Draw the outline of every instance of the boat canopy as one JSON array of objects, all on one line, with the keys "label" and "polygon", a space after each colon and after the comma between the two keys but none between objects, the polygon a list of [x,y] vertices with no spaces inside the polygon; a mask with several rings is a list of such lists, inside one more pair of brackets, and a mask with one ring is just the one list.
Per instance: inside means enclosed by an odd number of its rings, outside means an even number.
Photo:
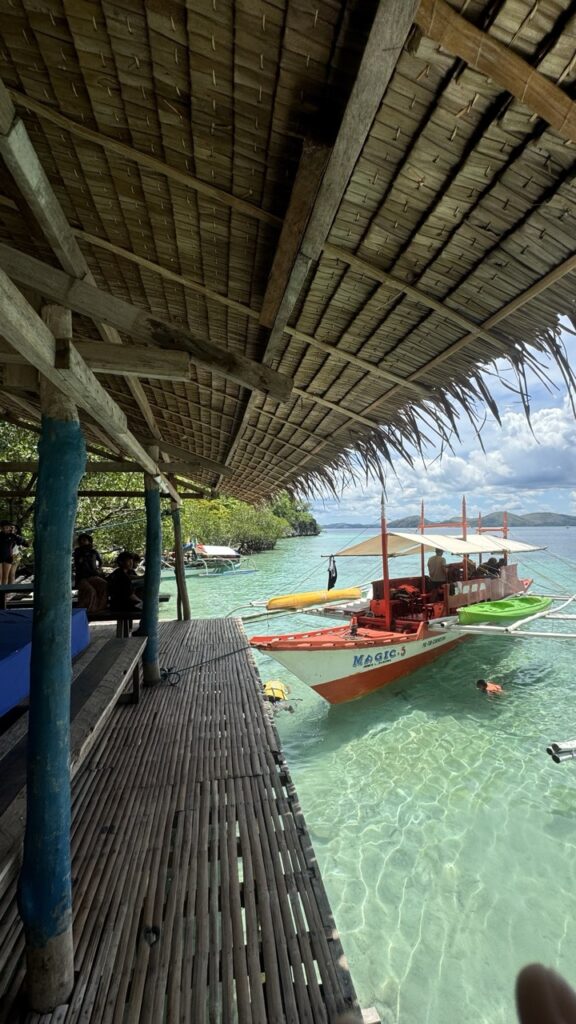
[{"label": "boat canopy", "polygon": [[[421,547],[428,549],[440,549],[452,555],[468,555],[496,553],[517,553],[543,550],[542,547],[502,538],[487,534],[472,534],[466,539],[439,534],[417,534],[394,531],[387,534],[388,557],[396,557],[414,554]],[[382,555],[381,534],[344,549],[335,553],[336,557],[376,557]]]},{"label": "boat canopy", "polygon": [[239,553],[234,548],[226,546],[205,545],[201,543],[191,543],[184,546],[184,550],[193,550],[201,557],[207,557],[212,558],[216,557],[225,558],[239,558]]}]

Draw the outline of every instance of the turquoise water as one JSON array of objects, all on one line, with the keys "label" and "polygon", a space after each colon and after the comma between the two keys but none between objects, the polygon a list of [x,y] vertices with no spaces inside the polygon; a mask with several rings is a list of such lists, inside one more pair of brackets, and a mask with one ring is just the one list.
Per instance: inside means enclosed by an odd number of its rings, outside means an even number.
[{"label": "turquoise water", "polygon": [[[542,960],[576,983],[576,762],[555,766],[544,751],[549,741],[576,737],[576,640],[473,638],[428,667],[374,695],[348,705],[330,707],[277,664],[258,654],[262,677],[288,680],[297,711],[278,714],[278,724],[362,1006],[376,1006],[385,1024],[511,1024],[515,1019],[513,991],[515,973],[527,961]],[[257,597],[325,586],[326,572],[319,556],[363,538],[341,531],[282,542],[275,551],[252,559],[259,572],[251,576],[189,582],[194,615],[222,615]],[[576,529],[518,530],[517,539],[547,544],[550,552],[526,556],[520,576],[529,566],[544,592],[576,591],[576,572],[553,556],[576,560]],[[248,635],[328,624],[325,620],[300,615],[249,624]],[[378,575],[376,562],[340,561],[338,586]],[[487,698],[473,686],[480,675],[498,680],[505,688],[504,698]],[[556,626],[576,632],[576,621]]]}]

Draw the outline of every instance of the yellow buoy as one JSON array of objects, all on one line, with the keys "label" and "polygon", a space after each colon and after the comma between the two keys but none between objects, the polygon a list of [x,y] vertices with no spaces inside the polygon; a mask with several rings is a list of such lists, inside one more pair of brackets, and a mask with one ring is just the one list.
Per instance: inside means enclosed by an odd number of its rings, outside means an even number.
[{"label": "yellow buoy", "polygon": [[264,697],[269,700],[276,701],[287,700],[289,693],[289,688],[286,684],[279,680],[271,680],[263,684]]},{"label": "yellow buoy", "polygon": [[362,595],[361,587],[352,587],[345,589],[323,590],[297,593],[275,597],[268,600],[266,606],[267,610],[293,610],[324,603],[359,599]]}]

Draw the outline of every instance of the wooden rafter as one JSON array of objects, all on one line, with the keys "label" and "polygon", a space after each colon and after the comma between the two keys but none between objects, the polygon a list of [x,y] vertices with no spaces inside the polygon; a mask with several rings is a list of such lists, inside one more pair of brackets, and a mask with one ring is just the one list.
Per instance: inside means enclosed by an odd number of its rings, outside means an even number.
[{"label": "wooden rafter", "polygon": [[[21,395],[5,392],[2,396],[2,407],[8,407],[8,413],[4,412],[4,418],[16,426],[39,433],[40,429],[38,424],[41,417],[40,409]],[[80,410],[83,427],[87,437],[91,438],[105,452],[114,455],[119,454],[120,450],[107,433],[85,415],[84,410]],[[20,419],[21,414],[32,420],[31,424],[24,422]],[[97,454],[102,455],[102,452],[96,449]],[[91,450],[90,444],[86,449]]]},{"label": "wooden rafter", "polygon": [[[260,310],[231,299],[188,278],[96,236],[80,231],[75,231],[76,237],[90,245],[109,252],[167,280],[180,285],[252,319],[258,320],[262,317]],[[377,365],[295,328],[287,326],[285,332],[303,343],[326,353],[343,362],[355,365],[378,378],[395,383],[399,383],[403,380],[398,374],[386,368],[386,359]],[[420,385],[408,384],[407,389],[426,395],[428,390]]]},{"label": "wooden rafter", "polygon": [[[210,471],[224,475],[231,475],[231,470],[224,465],[189,450],[182,446],[178,446],[168,442],[164,441],[163,446],[166,453],[181,463],[185,463],[197,469],[201,469]],[[178,473],[178,470],[173,471]]]},{"label": "wooden rafter", "polygon": [[[102,461],[86,462],[85,474],[132,473],[142,473],[141,467],[138,462],[117,460],[113,461],[100,460]],[[202,467],[194,460],[187,462],[180,461],[166,462],[159,460],[158,465],[162,472],[195,479],[195,475]],[[38,463],[33,460],[26,460],[16,461],[0,462],[0,474],[7,473],[37,473]],[[218,472],[221,468],[213,462],[211,468]]]},{"label": "wooden rafter", "polygon": [[[161,475],[158,466],[128,428],[126,416],[101,386],[92,372],[72,347],[68,368],[57,368],[57,343],[47,326],[24,298],[6,274],[0,270],[0,331],[10,344],[24,355],[27,361],[79,407],[86,410],[106,432],[111,435],[122,449],[132,455],[144,470],[154,476]],[[164,487],[179,501],[177,493],[168,481],[163,480]]]},{"label": "wooden rafter", "polygon": [[193,362],[214,374],[225,377],[248,389],[264,391],[280,401],[288,400],[292,384],[291,379],[265,366],[227,350],[223,350],[193,335],[190,331],[149,315],[131,304],[22,253],[0,244],[0,264],[19,284],[34,288],[47,297],[93,319],[104,320],[119,330],[140,341],[161,348],[186,350]]},{"label": "wooden rafter", "polygon": [[437,43],[449,53],[462,59],[468,64],[508,91],[533,113],[538,114],[564,138],[576,143],[576,103],[558,86],[532,67],[527,61],[486,31],[475,27],[444,0],[421,0],[415,20],[423,35]]},{"label": "wooden rafter", "polygon": [[[262,360],[273,359],[279,349],[284,331],[313,261],[318,259],[348,183],[411,27],[419,0],[380,0],[350,97],[346,106],[338,134],[312,208],[306,211],[306,222],[299,248],[290,247],[291,270],[287,277],[283,275],[284,292],[274,298],[275,316]],[[253,399],[249,398],[228,453],[226,463],[230,465],[252,411]],[[295,211],[298,207],[295,202],[291,208]]]},{"label": "wooden rafter", "polygon": [[416,302],[438,313],[443,317],[470,332],[475,332],[474,337],[481,337],[489,343],[495,350],[495,355],[502,355],[509,347],[506,342],[491,334],[484,325],[475,323],[450,306],[444,301],[437,299],[418,288],[358,257],[341,247],[326,244],[324,251],[326,256],[336,259],[349,265],[351,269],[372,279],[377,281],[389,290],[406,294]]},{"label": "wooden rafter", "polygon": [[339,207],[348,184],[411,28],[418,5],[418,0],[380,0],[355,81],[323,179],[277,313],[270,335],[269,346],[273,351],[284,330],[301,291],[312,263],[318,259]]},{"label": "wooden rafter", "polygon": [[[24,123],[18,118],[8,91],[0,79],[0,152],[27,205],[27,215],[31,213],[39,225],[63,269],[73,277],[82,279],[89,284],[96,283],[33,146]],[[127,385],[150,429],[158,436],[159,432],[146,396],[139,382],[128,379]],[[117,331],[111,326],[96,320],[95,325],[105,343],[120,345],[121,339]]]},{"label": "wooden rafter", "polygon": [[[576,255],[570,257],[504,306],[489,318],[459,339],[441,353],[429,360],[421,367],[407,378],[403,384],[391,388],[385,398],[391,397],[406,383],[413,382],[435,366],[449,359],[471,341],[480,334],[480,329],[487,330],[504,320],[518,310],[526,305],[544,291],[572,272],[576,272]],[[303,453],[300,465],[304,464],[317,455],[325,447],[325,442],[322,438],[310,453]],[[382,398],[372,403],[364,409],[364,413],[376,412],[377,407],[386,399]],[[332,432],[332,436],[343,430],[346,426],[337,428]],[[285,480],[291,473],[283,473],[280,479]],[[351,419],[355,419],[354,414],[349,414]]]},{"label": "wooden rafter", "polygon": [[[191,380],[191,362],[188,352],[176,350],[160,351],[149,346],[135,345],[112,345],[101,342],[83,341],[74,341],[74,347],[94,372],[103,374],[125,376],[129,375],[147,378],[186,381]],[[24,362],[22,355],[7,347],[0,347],[0,364],[17,365]]]},{"label": "wooden rafter", "polygon": [[273,326],[308,224],[328,161],[330,150],[328,146],[305,139],[290,199],[269,277],[260,315],[260,323],[269,328]]},{"label": "wooden rafter", "polygon": [[149,171],[161,175],[214,201],[222,204],[244,215],[270,225],[279,227],[283,223],[280,218],[234,195],[216,187],[161,160],[138,150],[117,140],[79,124],[31,97],[10,89],[10,96],[16,106],[29,110],[40,118],[85,141],[93,144],[128,161],[133,162]]}]

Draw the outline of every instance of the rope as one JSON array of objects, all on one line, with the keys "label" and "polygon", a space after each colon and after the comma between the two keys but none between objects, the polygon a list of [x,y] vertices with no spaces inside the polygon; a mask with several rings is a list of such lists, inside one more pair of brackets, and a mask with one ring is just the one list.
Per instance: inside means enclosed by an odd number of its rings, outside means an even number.
[{"label": "rope", "polygon": [[204,666],[242,652],[251,650],[250,645],[245,645],[241,647],[209,659],[178,668],[175,666],[161,668],[160,673],[161,681],[168,685],[177,685],[181,680],[182,674],[193,669],[198,669]]}]

